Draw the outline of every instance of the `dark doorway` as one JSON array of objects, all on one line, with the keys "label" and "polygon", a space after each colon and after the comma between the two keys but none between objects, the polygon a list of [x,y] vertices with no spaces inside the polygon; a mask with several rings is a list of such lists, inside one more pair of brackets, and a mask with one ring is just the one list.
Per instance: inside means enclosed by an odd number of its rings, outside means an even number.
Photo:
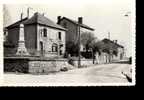
[{"label": "dark doorway", "polygon": [[43,43],[44,42],[40,41],[40,52],[43,57]]}]

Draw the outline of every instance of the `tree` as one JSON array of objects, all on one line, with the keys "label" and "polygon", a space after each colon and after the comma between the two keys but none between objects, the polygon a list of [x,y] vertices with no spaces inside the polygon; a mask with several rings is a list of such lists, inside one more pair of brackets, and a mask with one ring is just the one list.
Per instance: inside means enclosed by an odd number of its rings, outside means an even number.
[{"label": "tree", "polygon": [[89,43],[89,47],[92,48],[93,51],[95,52],[99,50],[99,46],[96,44],[100,41],[96,38],[94,39]]},{"label": "tree", "polygon": [[92,45],[91,44],[95,39],[95,37],[93,33],[89,32],[85,32],[81,33],[81,44],[86,48],[86,52],[90,49]]},{"label": "tree", "polygon": [[[95,53],[96,50],[97,52],[97,47],[95,47],[95,45],[98,40],[94,35],[93,33],[89,32],[82,32],[81,35],[81,43],[85,48],[87,53],[89,49],[90,51],[92,48],[93,51],[91,52]],[[71,42],[67,42],[66,45],[66,49],[67,53],[72,55],[73,56],[78,56],[78,43],[77,43],[70,41]]]},{"label": "tree", "polygon": [[3,25],[4,27],[8,25],[11,21],[11,16],[8,8],[7,5],[3,5]]},{"label": "tree", "polygon": [[71,41],[69,42],[67,42],[66,45],[66,50],[67,54],[71,54],[72,56],[77,55],[78,55],[78,44],[75,43]]}]

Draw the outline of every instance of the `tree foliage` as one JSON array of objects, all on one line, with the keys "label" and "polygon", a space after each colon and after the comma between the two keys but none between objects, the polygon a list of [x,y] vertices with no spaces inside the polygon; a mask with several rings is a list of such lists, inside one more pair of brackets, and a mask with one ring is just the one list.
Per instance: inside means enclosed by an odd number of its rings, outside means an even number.
[{"label": "tree foliage", "polygon": [[7,6],[8,5],[3,5],[3,21],[4,19],[3,24],[4,27],[8,25],[11,21],[12,20],[11,17],[9,10]]},{"label": "tree foliage", "polygon": [[[91,51],[95,54],[97,51],[100,55],[100,49],[102,48],[103,44],[103,42],[99,41],[97,37],[95,37],[93,33],[89,32],[85,32],[81,33],[81,44],[85,47],[87,54],[89,50],[93,50]],[[67,42],[66,45],[66,52],[69,54],[71,54],[71,56],[78,56],[78,48],[79,46],[77,45],[79,44],[71,41],[69,42]]]},{"label": "tree foliage", "polygon": [[81,43],[86,49],[87,52],[90,48],[92,48],[94,42],[96,38],[95,37],[93,33],[88,32],[84,32],[82,33],[81,34]]},{"label": "tree foliage", "polygon": [[78,54],[78,44],[71,41],[69,42],[67,42],[66,45],[66,52],[69,54],[71,54],[71,56],[77,56]]}]

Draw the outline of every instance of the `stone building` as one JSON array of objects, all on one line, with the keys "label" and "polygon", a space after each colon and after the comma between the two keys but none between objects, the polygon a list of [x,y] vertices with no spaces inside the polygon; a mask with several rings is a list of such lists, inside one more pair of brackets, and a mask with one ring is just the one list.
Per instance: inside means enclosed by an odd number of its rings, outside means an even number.
[{"label": "stone building", "polygon": [[66,29],[59,25],[55,23],[43,15],[37,12],[31,17],[21,18],[22,19],[18,21],[13,24],[6,27],[5,30],[7,30],[6,38],[7,39],[4,43],[4,54],[5,56],[12,55],[16,54],[19,42],[20,34],[19,35],[20,29],[20,24],[23,24],[24,26],[24,38],[25,46],[29,54],[29,55],[36,56],[45,56],[47,57],[52,56],[63,55],[65,51],[65,37]]},{"label": "stone building", "polygon": [[[78,18],[78,21],[73,20],[66,17],[64,17],[58,16],[57,19],[58,20],[57,23],[58,24],[62,26],[67,29],[66,34],[66,43],[69,44],[71,42],[77,44],[78,43],[79,35],[79,26],[80,28],[80,34],[82,34],[84,32],[88,32],[93,33],[94,31],[94,29],[88,26],[83,23],[83,18],[81,17]],[[81,51],[85,50],[85,48],[81,43],[80,47],[81,45],[80,49],[81,47]]]}]

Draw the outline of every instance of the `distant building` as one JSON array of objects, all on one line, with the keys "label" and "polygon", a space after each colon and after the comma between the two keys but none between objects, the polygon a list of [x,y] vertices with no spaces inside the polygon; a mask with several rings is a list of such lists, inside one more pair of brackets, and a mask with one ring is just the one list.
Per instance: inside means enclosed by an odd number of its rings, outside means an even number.
[{"label": "distant building", "polygon": [[102,40],[105,44],[106,45],[107,45],[110,51],[110,53],[114,54],[112,55],[113,59],[119,59],[120,60],[124,58],[124,47],[116,42],[118,41],[116,40],[114,40],[112,41],[108,39],[104,39]]},{"label": "distant building", "polygon": [[[58,24],[62,26],[67,29],[66,34],[66,43],[67,45],[65,46],[69,45],[70,42],[77,44],[78,42],[79,35],[78,32],[79,32],[78,28],[80,25],[80,33],[82,34],[84,32],[89,32],[93,33],[94,29],[88,26],[83,23],[83,18],[81,17],[78,18],[78,21],[73,20],[66,17],[64,17],[58,16],[57,19],[58,20],[57,23]],[[85,48],[81,43],[81,51],[85,50]]]},{"label": "distant building", "polygon": [[59,55],[63,55],[65,51],[65,37],[66,29],[47,18],[43,15],[37,12],[31,18],[25,17],[27,18],[20,18],[22,19],[13,24],[6,27],[5,29],[7,29],[7,32],[5,32],[6,36],[6,40],[7,39],[4,44],[4,48],[5,56],[11,54],[11,55],[16,53],[19,41],[19,34],[20,24],[24,24],[24,32],[25,46],[27,50],[30,55],[35,55],[39,56],[44,55],[42,56]]},{"label": "distant building", "polygon": [[117,40],[112,41],[108,39],[107,40],[106,38],[102,40],[97,43],[98,48],[100,49],[100,55],[96,53],[96,57],[99,61],[108,62],[112,62],[114,60],[122,60],[124,57],[124,47],[123,46],[118,44],[117,41]]}]

